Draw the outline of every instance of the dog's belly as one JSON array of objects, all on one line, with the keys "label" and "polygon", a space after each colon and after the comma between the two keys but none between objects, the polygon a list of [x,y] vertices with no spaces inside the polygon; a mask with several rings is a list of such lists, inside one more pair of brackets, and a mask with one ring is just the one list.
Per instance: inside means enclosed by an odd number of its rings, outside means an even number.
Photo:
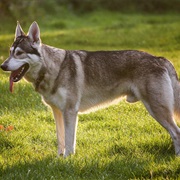
[{"label": "dog's belly", "polygon": [[82,112],[87,112],[96,110],[102,108],[107,107],[112,104],[116,104],[120,102],[125,95],[126,97],[127,102],[133,103],[139,100],[140,100],[140,96],[138,87],[132,83],[126,82],[127,83],[122,83],[116,86],[111,86],[111,88],[87,88],[84,92],[81,99],[80,104],[79,111]]},{"label": "dog's belly", "polygon": [[100,97],[83,99],[80,104],[79,111],[81,113],[86,113],[98,110],[99,109],[107,107],[112,104],[116,104],[119,103],[122,98],[121,96],[113,99],[111,98],[102,98]]}]

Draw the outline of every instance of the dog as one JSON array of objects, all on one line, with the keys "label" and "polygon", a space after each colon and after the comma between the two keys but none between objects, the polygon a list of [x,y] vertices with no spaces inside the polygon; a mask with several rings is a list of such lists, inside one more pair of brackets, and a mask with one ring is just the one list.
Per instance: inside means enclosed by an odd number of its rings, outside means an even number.
[{"label": "dog", "polygon": [[127,102],[133,103],[139,101],[143,103],[150,115],[164,127],[169,133],[172,139],[175,149],[176,155],[180,155],[180,129],[177,125],[174,119],[175,115],[180,115],[180,86],[176,72],[170,61],[162,57],[157,57],[142,51],[132,50],[108,51],[97,51],[93,52],[81,50],[65,50],[49,46],[41,43],[39,26],[35,21],[30,26],[27,36],[23,31],[18,21],[16,28],[14,42],[10,49],[10,56],[2,63],[1,68],[5,71],[11,71],[10,80],[10,91],[13,91],[13,83],[20,81],[23,77],[28,81],[32,83],[36,91],[41,94],[43,99],[52,109],[56,124],[58,147],[58,154],[66,157],[71,154],[75,153],[77,123],[78,112],[85,112],[90,109],[98,107],[104,104],[109,105],[115,100],[125,95]]}]

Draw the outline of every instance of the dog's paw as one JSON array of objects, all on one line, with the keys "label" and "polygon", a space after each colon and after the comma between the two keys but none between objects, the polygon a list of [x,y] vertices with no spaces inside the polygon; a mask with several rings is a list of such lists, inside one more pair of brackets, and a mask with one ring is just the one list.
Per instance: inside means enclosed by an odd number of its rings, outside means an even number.
[{"label": "dog's paw", "polygon": [[58,154],[57,152],[58,156],[59,157],[63,157],[65,153],[65,150],[59,149],[58,150]]},{"label": "dog's paw", "polygon": [[71,155],[75,154],[75,152],[76,151],[72,150],[71,151],[65,150],[64,157],[65,158]]}]

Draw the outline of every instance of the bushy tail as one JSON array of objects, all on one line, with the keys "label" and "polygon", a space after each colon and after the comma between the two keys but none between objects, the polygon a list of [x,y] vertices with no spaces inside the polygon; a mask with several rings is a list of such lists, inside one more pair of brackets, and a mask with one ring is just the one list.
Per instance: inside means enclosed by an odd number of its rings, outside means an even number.
[{"label": "bushy tail", "polygon": [[174,98],[174,112],[175,118],[178,123],[180,123],[180,83],[177,79],[175,80],[174,80],[173,84]]},{"label": "bushy tail", "polygon": [[162,66],[165,66],[168,72],[169,76],[171,80],[172,87],[174,95],[174,113],[176,121],[180,123],[180,80],[179,82],[178,77],[175,69],[172,63],[166,59],[162,57],[159,57],[159,61],[164,65]]}]

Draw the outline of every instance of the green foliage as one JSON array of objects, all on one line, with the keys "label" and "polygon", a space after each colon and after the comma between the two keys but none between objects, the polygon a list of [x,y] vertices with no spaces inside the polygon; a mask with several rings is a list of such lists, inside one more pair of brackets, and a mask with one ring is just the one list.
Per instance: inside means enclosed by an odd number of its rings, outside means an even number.
[{"label": "green foliage", "polygon": [[179,12],[180,1],[178,0],[170,0],[172,1],[166,0],[147,0],[149,1],[143,0],[110,0],[112,1],[106,0],[98,0],[94,1],[88,0],[81,1],[83,0],[67,0],[67,1],[59,0],[60,2],[64,2],[65,5],[68,1],[68,4],[76,11],[85,12],[87,12],[95,10],[104,9],[113,11],[130,12],[134,11],[138,12],[155,13],[159,13],[171,11],[172,12]]},{"label": "green foliage", "polygon": [[[13,95],[9,91],[9,84],[8,80],[9,74],[1,71],[0,90],[0,125],[5,126],[0,131],[0,179],[6,180],[13,179],[93,179],[167,179],[178,179],[180,176],[180,158],[174,156],[174,149],[169,134],[155,121],[150,117],[141,103],[129,104],[124,101],[118,104],[102,110],[88,114],[80,115],[77,134],[77,150],[76,155],[64,159],[56,155],[57,149],[55,125],[52,114],[50,109],[44,106],[39,95],[33,90],[32,86],[23,80],[15,85]],[[136,49],[143,50],[158,56],[164,56],[173,62],[178,73],[180,72],[180,56],[179,43],[180,19],[179,15],[165,14],[167,15],[156,15],[124,14],[102,11],[78,16],[67,12],[63,14],[54,16],[48,16],[44,19],[39,20],[42,38],[42,42],[56,47],[68,49],[106,50],[125,49]],[[14,35],[15,23],[10,25],[9,21],[3,25],[0,37],[0,61],[3,62],[8,55],[8,49],[13,41]],[[26,32],[31,22],[24,23],[24,19],[22,26]],[[13,130],[9,131],[5,130],[9,126],[14,126]]]},{"label": "green foliage", "polygon": [[36,17],[38,16],[42,18],[48,14],[54,15],[63,12],[63,9],[67,9],[76,13],[85,13],[100,10],[107,10],[121,12],[134,12],[155,13],[176,12],[180,12],[180,1],[178,0],[147,0],[149,1],[143,0],[110,0],[112,1],[106,0],[98,0],[94,1],[90,0],[48,0],[33,0],[29,1],[25,0],[24,1],[20,0],[1,0],[0,3],[0,10],[1,20],[4,19],[10,18],[14,20],[18,20],[18,19],[23,17],[27,19],[32,20]]}]

